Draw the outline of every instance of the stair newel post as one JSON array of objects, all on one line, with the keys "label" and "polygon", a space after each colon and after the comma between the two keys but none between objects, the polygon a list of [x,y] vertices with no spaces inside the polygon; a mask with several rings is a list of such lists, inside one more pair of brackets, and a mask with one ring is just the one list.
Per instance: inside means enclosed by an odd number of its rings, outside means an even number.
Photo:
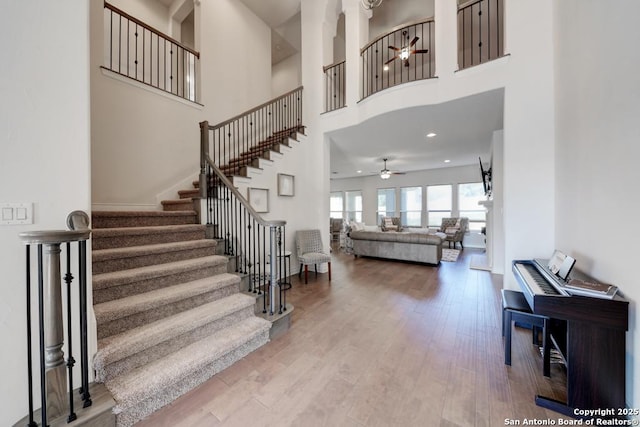
[{"label": "stair newel post", "polygon": [[270,296],[270,310],[269,314],[272,315],[275,313],[276,305],[275,296],[280,294],[278,293],[276,288],[278,287],[277,272],[277,227],[271,224],[270,229],[270,260],[269,260],[271,268],[270,269],[270,286],[269,290]]},{"label": "stair newel post", "polygon": [[62,348],[64,343],[62,305],[61,279],[60,268],[60,255],[61,251],[59,242],[46,242],[44,246],[44,279],[43,283],[44,341],[45,378],[47,402],[47,413],[50,418],[55,418],[62,415],[66,398],[67,386],[67,378],[65,370],[64,354]]}]

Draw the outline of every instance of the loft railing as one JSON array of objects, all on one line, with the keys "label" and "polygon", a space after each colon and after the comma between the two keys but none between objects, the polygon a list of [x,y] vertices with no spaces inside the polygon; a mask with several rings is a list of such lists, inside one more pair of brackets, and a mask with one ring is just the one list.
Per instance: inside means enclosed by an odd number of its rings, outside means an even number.
[{"label": "loft railing", "polygon": [[503,0],[473,0],[458,6],[458,65],[460,70],[489,61],[503,56],[504,48],[504,37]]},{"label": "loft railing", "polygon": [[212,162],[217,166],[227,175],[240,175],[246,164],[273,145],[280,142],[292,133],[302,129],[302,86],[272,100],[217,125],[210,127],[208,137],[211,144],[210,154]]},{"label": "loft railing", "polygon": [[[434,77],[435,69],[435,57],[434,52],[435,42],[435,26],[433,17],[419,22],[403,25],[377,38],[361,49],[362,71],[362,99],[387,88],[405,83]],[[409,55],[408,58],[403,60],[400,56],[404,48]]]},{"label": "loft railing", "polygon": [[239,192],[209,155],[213,148],[210,144],[210,135],[215,135],[214,128],[205,121],[201,123],[201,166],[199,182],[202,199],[206,199],[206,222],[210,237],[222,240],[225,254],[234,258],[236,272],[250,276],[250,291],[264,296],[263,301],[263,312],[272,315],[277,311],[280,315],[286,308],[286,290],[290,288],[289,276],[290,264],[290,252],[286,251],[285,244],[286,238],[285,221],[276,220],[266,221],[259,214]]},{"label": "loft railing", "polygon": [[[75,362],[73,351],[73,328],[78,328],[80,340],[80,364],[81,386],[79,391],[82,397],[84,409],[92,404],[89,387],[87,296],[87,257],[86,244],[91,232],[88,228],[89,219],[86,213],[76,210],[68,216],[67,221],[70,231],[33,231],[21,233],[20,238],[26,246],[26,309],[28,400],[28,427],[36,426],[33,397],[33,365],[32,330],[35,326],[39,343],[36,362],[39,366],[41,410],[40,410],[41,426],[48,426],[53,419],[65,416],[68,423],[77,419],[76,410],[74,406],[73,378]],[[36,290],[38,302],[38,312],[34,319],[31,312],[32,284],[32,266],[31,262],[32,246],[36,248],[37,258],[36,272],[37,278]],[[78,280],[74,285],[71,259],[76,257],[78,261]],[[65,275],[61,277],[61,258],[65,259]],[[77,243],[77,251],[72,250],[72,243]],[[64,336],[65,329],[67,337],[66,344]],[[68,357],[65,362],[65,349]],[[63,307],[67,310],[63,314]]]},{"label": "loft railing", "polygon": [[103,67],[121,75],[193,102],[197,102],[197,73],[200,54],[196,51],[110,4],[105,1],[104,5],[105,39],[105,63]]},{"label": "loft railing", "polygon": [[323,67],[325,86],[325,112],[329,112],[346,106],[345,95],[346,97],[345,80],[345,60]]}]

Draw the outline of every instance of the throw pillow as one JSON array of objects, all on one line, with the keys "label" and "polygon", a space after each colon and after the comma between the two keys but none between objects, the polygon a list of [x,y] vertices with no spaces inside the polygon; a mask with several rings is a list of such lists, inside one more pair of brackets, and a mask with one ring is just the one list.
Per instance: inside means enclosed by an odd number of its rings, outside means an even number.
[{"label": "throw pillow", "polygon": [[448,227],[445,229],[445,233],[448,234],[454,234],[459,231],[459,227]]}]

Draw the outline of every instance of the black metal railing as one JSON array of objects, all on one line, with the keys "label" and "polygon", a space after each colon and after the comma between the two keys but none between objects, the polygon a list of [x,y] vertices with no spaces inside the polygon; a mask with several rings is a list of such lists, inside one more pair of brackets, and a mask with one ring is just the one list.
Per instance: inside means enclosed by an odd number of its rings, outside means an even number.
[{"label": "black metal railing", "polygon": [[346,103],[345,96],[346,96],[345,79],[345,65],[346,61],[342,61],[323,67],[325,86],[325,107],[324,111],[328,112],[345,107]]},{"label": "black metal railing", "polygon": [[[206,221],[209,237],[220,240],[224,245],[224,253],[233,259],[236,272],[249,276],[249,291],[263,296],[263,313],[272,314],[286,312],[286,291],[291,287],[289,279],[290,273],[290,253],[285,246],[286,238],[285,221],[275,220],[266,221],[235,187],[223,172],[214,162],[210,156],[211,148],[209,137],[213,130],[206,121],[201,123],[201,164],[200,181],[201,197],[206,198]],[[266,204],[269,200],[261,200],[261,204]]]},{"label": "black metal railing", "polygon": [[245,167],[264,152],[299,130],[302,130],[302,86],[226,121],[211,127],[207,126],[209,132],[207,136],[210,143],[209,153],[214,164],[220,168],[226,175],[240,175]]},{"label": "black metal railing", "polygon": [[473,0],[458,6],[458,65],[460,70],[466,68],[499,58],[504,55],[504,23],[503,14],[504,8],[503,4],[504,0]]},{"label": "black metal railing", "polygon": [[[88,329],[87,306],[87,249],[86,245],[91,233],[88,227],[88,217],[84,212],[76,211],[69,215],[67,223],[72,230],[66,231],[34,231],[21,233],[20,238],[26,246],[26,293],[28,405],[28,426],[37,426],[35,419],[33,391],[33,367],[32,328],[37,330],[39,345],[36,363],[39,367],[40,387],[40,410],[41,426],[49,425],[50,421],[66,415],[66,421],[69,423],[77,419],[74,403],[73,379],[75,363],[73,340],[73,331],[76,327],[80,338],[80,392],[84,409],[92,404],[89,387]],[[34,286],[37,293],[38,305],[38,312],[34,319],[31,312],[31,297]],[[32,245],[37,251],[37,264],[34,270],[32,264]],[[78,263],[77,270],[72,271],[72,258],[77,258]],[[32,284],[32,269],[37,275],[37,285]],[[61,275],[61,259],[65,260],[65,275]],[[74,283],[73,272],[77,272],[78,280]],[[77,251],[72,250],[72,243],[77,243]]]},{"label": "black metal railing", "polygon": [[105,63],[104,68],[142,83],[191,101],[197,102],[197,73],[200,54],[196,51],[110,4],[105,1],[104,5],[105,39]]},{"label": "black metal railing", "polygon": [[362,67],[362,99],[382,90],[405,83],[434,77],[435,69],[435,57],[434,53],[435,39],[435,25],[432,17],[419,22],[403,25],[377,38],[361,49]]}]

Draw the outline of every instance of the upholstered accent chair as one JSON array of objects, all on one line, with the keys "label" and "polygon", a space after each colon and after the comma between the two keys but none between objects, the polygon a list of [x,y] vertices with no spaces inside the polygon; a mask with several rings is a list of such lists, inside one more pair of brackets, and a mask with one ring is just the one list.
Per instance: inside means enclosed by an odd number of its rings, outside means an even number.
[{"label": "upholstered accent chair", "polygon": [[302,269],[304,265],[305,280],[305,284],[308,283],[308,266],[314,264],[316,276],[317,274],[317,265],[326,262],[328,265],[328,277],[331,281],[331,256],[325,252],[322,242],[320,230],[313,229],[311,230],[297,230],[295,238],[297,255],[298,260],[300,263],[300,267],[299,278],[302,274]]},{"label": "upholstered accent chair", "polygon": [[343,219],[339,218],[330,218],[330,228],[331,240],[334,241],[338,241],[343,227]]},{"label": "upholstered accent chair", "polygon": [[468,223],[469,221],[467,217],[453,217],[451,218],[443,218],[439,231],[446,234],[445,241],[449,242],[449,247],[451,247],[452,242],[455,249],[456,243],[460,243],[461,248],[464,249],[463,244],[463,239],[466,232],[468,228]]},{"label": "upholstered accent chair", "polygon": [[402,229],[401,222],[399,217],[382,217],[380,226],[382,231],[401,231]]}]

